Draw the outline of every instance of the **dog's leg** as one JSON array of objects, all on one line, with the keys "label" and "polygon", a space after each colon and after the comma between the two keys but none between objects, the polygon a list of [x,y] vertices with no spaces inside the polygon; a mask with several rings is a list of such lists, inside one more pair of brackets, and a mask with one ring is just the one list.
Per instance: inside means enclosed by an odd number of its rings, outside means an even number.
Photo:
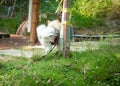
[{"label": "dog's leg", "polygon": [[47,44],[46,46],[45,44],[45,55],[50,52],[51,48],[52,50],[52,45],[51,44]]}]

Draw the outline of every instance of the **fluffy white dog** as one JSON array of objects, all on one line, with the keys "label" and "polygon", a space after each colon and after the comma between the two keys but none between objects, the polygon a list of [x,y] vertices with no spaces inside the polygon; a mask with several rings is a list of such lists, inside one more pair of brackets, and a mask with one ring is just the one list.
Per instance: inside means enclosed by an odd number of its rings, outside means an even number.
[{"label": "fluffy white dog", "polygon": [[37,34],[38,40],[44,48],[45,49],[45,53],[46,55],[49,51],[50,53],[50,49],[51,50],[53,45],[56,44],[58,49],[58,52],[61,52],[62,50],[62,46],[61,48],[62,45],[59,39],[60,33],[61,27],[62,29],[61,23],[57,20],[53,20],[55,21],[49,22],[48,26],[43,25],[39,25],[37,28]]}]

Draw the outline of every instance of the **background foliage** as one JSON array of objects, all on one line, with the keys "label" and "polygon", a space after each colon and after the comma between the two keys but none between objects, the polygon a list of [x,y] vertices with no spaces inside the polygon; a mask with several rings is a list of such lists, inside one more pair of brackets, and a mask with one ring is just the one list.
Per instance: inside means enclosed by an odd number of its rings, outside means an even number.
[{"label": "background foliage", "polygon": [[72,6],[72,15],[71,20],[74,25],[78,27],[85,27],[90,28],[92,27],[104,25],[104,19],[110,16],[110,15],[107,14],[111,14],[111,18],[113,14],[114,15],[114,13],[112,13],[112,10],[116,10],[115,9],[117,6],[119,9],[120,5],[116,5],[113,1],[114,0],[74,0]]},{"label": "background foliage", "polygon": [[[102,26],[106,28],[108,28],[108,27],[113,29],[115,27],[111,27],[111,23],[106,26],[106,21],[113,20],[117,20],[119,21],[120,19],[120,1],[118,0],[70,0],[72,1],[71,8],[71,22],[74,27],[80,29],[80,28],[95,29],[99,29],[96,27],[100,27]],[[15,5],[15,15],[12,17],[7,16],[8,9],[11,5],[12,6],[14,5],[9,3],[14,0],[7,0],[8,4],[2,3],[0,1],[0,31],[2,31],[10,33],[15,33],[20,24],[23,20],[26,15],[28,15],[28,6],[29,0],[20,0],[23,2],[21,2],[18,0],[17,1]],[[54,0],[49,0],[49,2],[44,2],[47,0],[40,0],[40,12],[41,14],[45,14],[47,16],[40,17],[40,23],[45,23],[49,20],[52,20],[57,18],[57,14],[56,16],[55,12],[57,8],[59,3]],[[115,22],[115,24],[112,22],[113,25],[115,25],[116,24],[116,21]],[[116,27],[119,28],[120,28],[120,27]],[[119,26],[119,22],[118,23]]]}]

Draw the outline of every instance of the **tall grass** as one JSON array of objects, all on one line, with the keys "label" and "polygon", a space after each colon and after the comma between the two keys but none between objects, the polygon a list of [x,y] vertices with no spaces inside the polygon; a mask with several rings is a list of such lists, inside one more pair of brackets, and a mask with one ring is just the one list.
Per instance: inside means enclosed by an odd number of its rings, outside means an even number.
[{"label": "tall grass", "polygon": [[[1,61],[0,62],[0,85],[5,86],[119,86],[120,84],[120,52],[119,54],[120,48],[119,50],[120,45],[113,46],[109,45],[110,46],[102,46],[99,50],[93,51],[89,50],[84,52],[71,52],[71,53],[69,58],[63,58],[63,57],[52,53],[45,58],[39,61],[33,62],[31,62],[27,67],[26,65],[28,61],[27,59],[18,57],[8,57],[12,59]],[[33,59],[35,57],[34,55]]]}]

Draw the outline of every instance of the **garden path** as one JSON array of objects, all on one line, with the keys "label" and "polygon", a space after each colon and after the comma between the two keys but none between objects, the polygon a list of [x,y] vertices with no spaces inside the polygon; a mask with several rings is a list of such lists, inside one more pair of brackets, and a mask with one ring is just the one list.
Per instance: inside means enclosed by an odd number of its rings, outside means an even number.
[{"label": "garden path", "polygon": [[[43,47],[39,45],[38,44],[34,46],[30,46],[29,43],[29,37],[25,37],[18,35],[13,35],[13,33],[9,39],[0,39],[1,43],[0,41],[0,57],[1,55],[16,56],[21,56],[28,57],[28,58],[33,56],[35,54],[40,54],[44,52],[43,49]],[[118,44],[120,43],[120,39],[118,38],[116,39],[111,39],[113,40],[109,39],[100,41],[88,41],[76,42],[72,42],[71,44],[71,48],[70,46],[71,51],[81,51],[79,52],[85,51],[89,49],[90,50],[98,50],[100,46],[104,45],[102,44],[107,44],[111,43],[114,44]],[[57,48],[53,49],[56,50],[56,49]]]}]

